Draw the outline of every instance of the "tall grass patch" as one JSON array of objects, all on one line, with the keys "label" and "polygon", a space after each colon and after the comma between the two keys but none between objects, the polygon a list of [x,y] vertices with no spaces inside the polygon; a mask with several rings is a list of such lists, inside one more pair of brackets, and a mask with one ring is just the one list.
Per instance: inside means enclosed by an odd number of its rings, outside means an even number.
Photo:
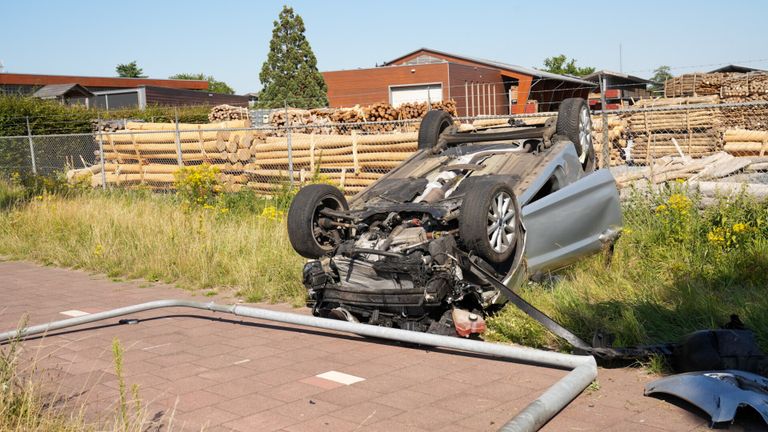
[{"label": "tall grass patch", "polygon": [[255,212],[230,210],[227,206],[207,205],[197,207],[181,206],[175,197],[138,192],[101,193],[97,191],[68,197],[50,194],[34,199],[24,206],[0,213],[0,254],[19,259],[29,259],[51,265],[92,270],[116,277],[139,278],[176,284],[188,288],[232,287],[249,301],[290,301],[297,304],[303,301],[301,282],[302,259],[291,249],[280,211]]},{"label": "tall grass patch", "polygon": [[[541,283],[530,283],[520,290],[526,299],[587,341],[600,328],[616,335],[615,346],[624,346],[675,341],[686,333],[705,328],[715,328],[728,321],[730,314],[738,314],[747,326],[755,330],[762,348],[768,349],[768,297],[765,290],[768,284],[768,207],[743,194],[729,197],[723,196],[712,206],[699,210],[700,197],[685,193],[677,184],[669,189],[652,195],[637,193],[624,207],[624,234],[616,244],[612,262],[607,267],[603,256],[592,256]],[[531,319],[508,307],[490,321],[491,335],[495,339],[541,346],[566,347]]]}]

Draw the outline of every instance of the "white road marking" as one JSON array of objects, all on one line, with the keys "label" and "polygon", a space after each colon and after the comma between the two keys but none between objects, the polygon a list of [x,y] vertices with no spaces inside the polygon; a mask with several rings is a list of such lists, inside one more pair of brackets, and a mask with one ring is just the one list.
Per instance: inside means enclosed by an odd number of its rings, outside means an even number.
[{"label": "white road marking", "polygon": [[345,385],[349,385],[366,380],[363,378],[351,375],[336,371],[329,371],[316,375],[316,377],[336,382]]},{"label": "white road marking", "polygon": [[162,344],[148,347],[141,349],[146,351],[161,347],[169,345],[171,345],[171,343],[164,343],[166,344]]},{"label": "white road marking", "polygon": [[79,317],[87,315],[90,313],[78,310],[68,310],[66,311],[60,312],[60,314],[71,317]]},{"label": "white road marking", "polygon": [[232,364],[234,365],[238,365],[246,363],[252,361],[249,359],[245,359],[243,360],[237,361]]}]

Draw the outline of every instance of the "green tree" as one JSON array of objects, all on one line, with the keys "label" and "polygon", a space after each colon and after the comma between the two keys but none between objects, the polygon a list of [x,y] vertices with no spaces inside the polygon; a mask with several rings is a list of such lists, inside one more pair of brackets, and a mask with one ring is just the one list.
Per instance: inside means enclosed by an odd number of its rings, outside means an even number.
[{"label": "green tree", "polygon": [[327,105],[327,88],[323,78],[318,70],[316,58],[304,34],[305,26],[302,18],[289,7],[285,5],[274,25],[268,58],[264,63],[259,77],[263,87],[260,98],[259,105],[267,107],[276,107],[281,106],[285,103],[306,107],[319,107]]},{"label": "green tree", "polygon": [[544,70],[549,72],[563,75],[584,76],[593,73],[596,69],[593,67],[576,67],[576,59],[569,59],[563,54],[557,56],[546,58],[544,61]]},{"label": "green tree", "polygon": [[670,71],[670,66],[663,65],[654,70],[654,75],[649,79],[654,82],[650,86],[651,91],[658,92],[664,90],[664,84],[667,79],[674,78]]},{"label": "green tree", "polygon": [[213,76],[206,76],[202,73],[196,74],[185,73],[181,73],[169,77],[169,79],[192,80],[201,80],[208,81],[209,85],[207,91],[216,93],[229,94],[235,94],[234,89],[224,82],[216,80]]},{"label": "green tree", "polygon": [[119,77],[130,78],[147,78],[143,74],[143,70],[137,66],[137,62],[135,60],[131,62],[126,64],[118,64],[116,67],[116,71]]}]

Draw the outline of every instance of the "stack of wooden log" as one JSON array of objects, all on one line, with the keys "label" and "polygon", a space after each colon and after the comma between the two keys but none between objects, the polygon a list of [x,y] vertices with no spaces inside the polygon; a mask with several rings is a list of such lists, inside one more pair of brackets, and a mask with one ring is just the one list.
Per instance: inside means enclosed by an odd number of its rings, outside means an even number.
[{"label": "stack of wooden log", "polygon": [[[607,115],[608,133],[608,137],[610,148],[610,166],[615,166],[624,164],[620,150],[626,147],[626,140],[624,137],[624,131],[626,124],[618,115]],[[593,143],[597,160],[602,160],[602,150],[605,139],[604,134],[603,120],[601,115],[592,116],[592,135]]]},{"label": "stack of wooden log", "polygon": [[[631,152],[633,160],[639,163],[650,163],[655,159],[666,156],[679,154],[681,149],[688,156],[701,157],[711,154],[716,151],[719,145],[720,110],[713,108],[700,108],[665,110],[665,106],[718,103],[717,95],[691,98],[670,98],[639,101],[636,106],[650,109],[623,115],[625,137],[633,140],[633,146]],[[652,108],[659,108],[658,112]]]},{"label": "stack of wooden log", "polygon": [[762,131],[738,129],[728,129],[723,133],[724,150],[732,155],[741,156],[765,156],[768,151],[768,131]]},{"label": "stack of wooden log", "polygon": [[251,164],[253,168],[245,171],[249,179],[248,186],[260,192],[269,194],[290,181],[289,168],[293,169],[293,179],[295,184],[313,181],[323,181],[337,185],[348,194],[356,193],[372,183],[411,155],[417,148],[417,136],[416,132],[369,135],[353,132],[349,135],[291,134],[291,152],[292,168],[288,164],[288,143],[286,137],[267,137],[264,143],[254,145],[251,149],[252,157]]},{"label": "stack of wooden log", "polygon": [[761,98],[768,94],[768,73],[729,73],[687,74],[665,80],[665,97],[669,98],[673,97],[718,95],[730,102],[736,102]]},{"label": "stack of wooden log", "polygon": [[[274,111],[270,116],[269,121],[270,125],[275,128],[284,128],[288,125],[293,126],[292,133],[350,134],[353,129],[345,125],[361,123],[419,119],[424,116],[429,109],[436,109],[443,110],[456,117],[457,113],[455,101],[449,100],[444,102],[435,102],[430,105],[426,103],[406,103],[396,107],[386,103],[376,103],[366,106],[357,106],[350,108],[329,109],[329,108],[305,110],[292,108]],[[405,131],[412,131],[417,128],[418,124],[388,124],[365,124],[356,129],[361,132],[374,133]],[[276,130],[276,135],[284,135],[284,131]]]},{"label": "stack of wooden log", "polygon": [[224,121],[237,120],[246,120],[250,118],[248,109],[244,107],[233,106],[225,104],[214,106],[209,113],[208,118],[211,123]]},{"label": "stack of wooden log", "polygon": [[[225,183],[229,182],[227,175],[241,173],[250,157],[250,146],[265,139],[250,131],[236,132],[218,129],[245,128],[249,126],[247,119],[209,124],[183,124],[128,122],[124,131],[102,134],[104,151],[106,182],[112,185],[146,185],[153,188],[164,189],[172,187],[175,173],[183,166],[195,165],[206,162],[221,169],[225,174],[222,178]],[[101,185],[101,177],[94,175],[92,182],[94,186]]]}]

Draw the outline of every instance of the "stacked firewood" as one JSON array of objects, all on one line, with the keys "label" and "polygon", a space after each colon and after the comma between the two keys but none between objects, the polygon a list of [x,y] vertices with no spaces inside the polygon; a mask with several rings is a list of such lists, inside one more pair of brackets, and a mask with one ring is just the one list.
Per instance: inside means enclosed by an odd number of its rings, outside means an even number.
[{"label": "stacked firewood", "polygon": [[683,75],[665,80],[665,94],[666,98],[685,96],[695,96],[718,95],[730,102],[735,102],[764,97],[768,92],[768,74],[764,73],[713,73],[703,74],[696,73]]},{"label": "stacked firewood", "polygon": [[113,132],[125,129],[126,120],[122,119],[118,119],[116,120],[98,120],[92,121],[93,131],[96,132]]},{"label": "stacked firewood", "polygon": [[209,113],[208,118],[211,123],[224,121],[237,120],[245,120],[249,119],[249,112],[247,108],[224,104],[220,105],[214,106]]},{"label": "stacked firewood", "polygon": [[746,74],[740,74],[728,77],[723,83],[721,96],[729,102],[739,102],[765,98],[768,93],[768,73],[750,73]]},{"label": "stacked firewood", "polygon": [[[424,116],[429,109],[437,109],[446,111],[455,117],[457,113],[455,101],[450,100],[443,102],[435,102],[430,105],[426,103],[406,103],[396,107],[386,103],[376,103],[366,106],[357,106],[350,108],[342,108],[332,109],[328,108],[307,110],[291,108],[284,110],[277,110],[270,114],[269,123],[273,128],[283,128],[290,124],[293,133],[350,134],[352,129],[343,125],[359,123],[371,123],[418,119]],[[376,133],[408,130],[415,130],[417,125],[385,124],[365,124],[360,131],[368,133]],[[276,131],[276,134],[284,134],[284,131]]]}]

